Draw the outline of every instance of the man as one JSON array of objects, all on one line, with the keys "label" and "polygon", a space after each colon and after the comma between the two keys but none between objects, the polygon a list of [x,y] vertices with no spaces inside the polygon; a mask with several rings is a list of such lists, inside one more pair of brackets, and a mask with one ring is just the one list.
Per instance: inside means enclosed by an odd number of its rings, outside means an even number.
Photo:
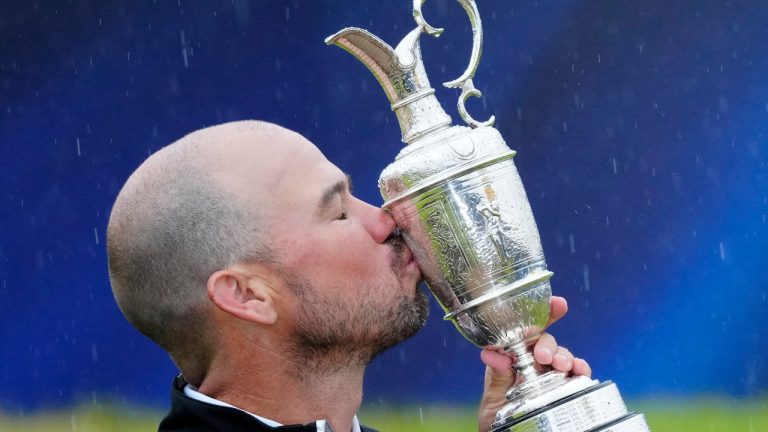
[{"label": "man", "polygon": [[[114,295],[124,315],[135,327],[166,350],[181,372],[172,389],[172,409],[160,425],[160,430],[212,431],[309,430],[361,431],[356,415],[361,402],[364,369],[374,356],[418,331],[426,320],[426,297],[417,288],[421,273],[387,213],[351,196],[347,177],[302,136],[270,123],[242,120],[196,131],[151,156],[131,175],[116,200],[107,230],[110,274]],[[480,413],[479,430],[488,430],[496,410],[504,403],[504,393],[514,380],[509,357],[486,349],[481,356],[487,367],[485,392]],[[564,371],[589,375],[589,366],[544,335],[535,347],[536,360]],[[553,300],[551,322],[567,311],[563,298]]]}]

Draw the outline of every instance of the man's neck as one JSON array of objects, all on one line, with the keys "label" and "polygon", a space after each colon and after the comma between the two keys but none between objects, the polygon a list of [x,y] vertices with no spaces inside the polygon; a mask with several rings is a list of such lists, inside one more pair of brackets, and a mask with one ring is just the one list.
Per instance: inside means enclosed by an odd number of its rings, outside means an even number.
[{"label": "man's neck", "polygon": [[334,368],[324,367],[321,373],[311,373],[315,368],[296,363],[296,358],[287,358],[270,350],[261,350],[248,361],[246,355],[239,361],[231,357],[215,359],[209,373],[198,387],[199,392],[247,411],[286,424],[303,424],[325,418],[335,432],[351,431],[353,419],[361,403],[364,366],[351,362],[336,364]]}]

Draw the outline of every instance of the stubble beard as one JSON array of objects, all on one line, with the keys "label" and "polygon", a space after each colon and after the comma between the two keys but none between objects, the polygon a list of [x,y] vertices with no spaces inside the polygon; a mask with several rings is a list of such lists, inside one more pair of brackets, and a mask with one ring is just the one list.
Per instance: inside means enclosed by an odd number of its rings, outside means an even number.
[{"label": "stubble beard", "polygon": [[354,305],[351,299],[335,298],[325,295],[309,281],[294,278],[289,284],[298,298],[298,322],[293,339],[292,351],[297,361],[299,375],[322,375],[333,374],[352,367],[365,367],[374,357],[400,342],[414,335],[425,324],[428,313],[428,301],[424,293],[416,287],[412,297],[404,294],[398,298],[395,303],[384,304],[381,299],[366,293],[392,289],[405,294],[404,279],[401,262],[405,245],[401,238],[390,241],[393,248],[393,255],[390,265],[399,286],[389,288],[370,286],[361,288]]}]

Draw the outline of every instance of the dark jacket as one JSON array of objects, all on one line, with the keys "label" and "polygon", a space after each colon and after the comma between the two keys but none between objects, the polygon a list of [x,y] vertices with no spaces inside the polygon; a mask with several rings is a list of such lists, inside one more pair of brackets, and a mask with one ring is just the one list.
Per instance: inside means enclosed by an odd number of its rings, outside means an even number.
[{"label": "dark jacket", "polygon": [[[238,409],[215,405],[193,399],[185,395],[183,390],[186,383],[181,376],[177,376],[173,383],[171,395],[171,410],[160,423],[158,430],[162,432],[212,432],[216,431],[229,432],[249,432],[270,431],[293,432],[317,432],[317,427],[315,422],[303,425],[289,425],[277,427],[272,427],[267,425],[250,415]],[[375,430],[361,425],[361,431],[366,432],[376,432]]]}]

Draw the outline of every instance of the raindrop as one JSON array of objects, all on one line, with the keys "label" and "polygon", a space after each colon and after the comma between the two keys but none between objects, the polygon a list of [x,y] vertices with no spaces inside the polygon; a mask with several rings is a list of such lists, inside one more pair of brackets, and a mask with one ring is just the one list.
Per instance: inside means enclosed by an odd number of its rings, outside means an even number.
[{"label": "raindrop", "polygon": [[180,39],[182,48],[181,51],[185,68],[189,67],[188,59],[187,44],[185,38],[185,34],[184,30],[180,30]]},{"label": "raindrop", "polygon": [[421,406],[419,406],[419,412],[420,422],[423,426],[424,423],[423,410]]},{"label": "raindrop", "polygon": [[569,234],[569,244],[570,252],[573,254],[575,254],[575,239],[573,234]]},{"label": "raindrop", "polygon": [[589,268],[587,264],[583,264],[583,276],[584,290],[587,292],[591,291],[590,290],[590,289]]},{"label": "raindrop", "polygon": [[72,431],[76,431],[77,429],[77,424],[76,415],[72,414],[70,419],[71,421],[71,429]]},{"label": "raindrop", "polygon": [[96,242],[97,246],[99,243],[99,239],[97,227],[94,227],[95,244]]},{"label": "raindrop", "polygon": [[98,362],[98,352],[97,348],[95,344],[91,345],[91,355],[93,362]]},{"label": "raindrop", "polygon": [[290,7],[286,7],[285,12],[285,20],[288,21],[290,20]]},{"label": "raindrop", "polygon": [[721,242],[719,242],[719,252],[721,260],[725,261],[725,253],[724,244],[721,240]]},{"label": "raindrop", "polygon": [[601,54],[598,54],[597,57],[597,63],[600,64],[601,62]]},{"label": "raindrop", "polygon": [[615,174],[617,174],[617,161],[615,157],[612,157],[611,159],[612,163],[612,167],[614,175]]},{"label": "raindrop", "polygon": [[567,132],[567,122],[563,122],[562,127],[563,125],[563,132]]},{"label": "raindrop", "polygon": [[78,138],[76,138],[77,155],[80,156],[81,156],[81,150],[80,139]]}]

